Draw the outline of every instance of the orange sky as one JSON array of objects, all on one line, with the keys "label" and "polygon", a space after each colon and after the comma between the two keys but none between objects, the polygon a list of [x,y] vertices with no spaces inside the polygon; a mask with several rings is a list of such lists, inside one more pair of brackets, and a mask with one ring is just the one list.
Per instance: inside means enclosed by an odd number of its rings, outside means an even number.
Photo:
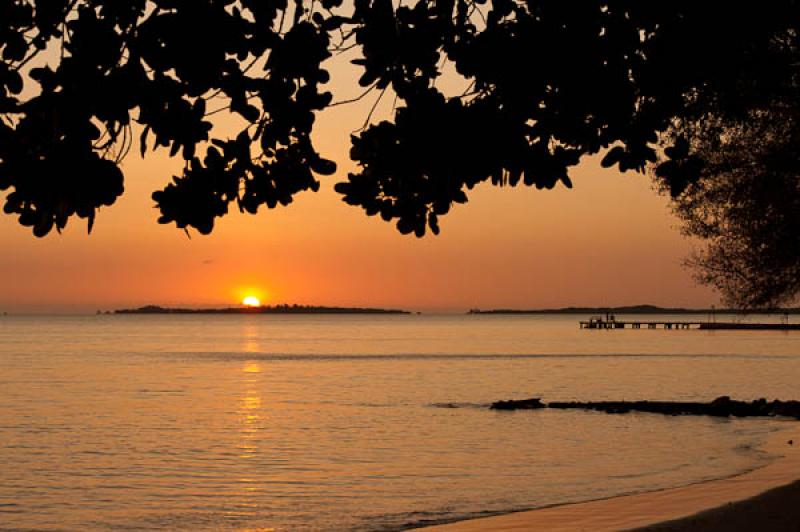
[{"label": "orange sky", "polygon": [[[126,192],[116,205],[99,211],[92,236],[86,234],[85,221],[73,219],[63,234],[36,239],[12,217],[0,215],[0,241],[5,251],[0,257],[0,312],[90,311],[148,304],[183,305],[225,305],[237,303],[249,290],[262,298],[261,302],[394,307],[427,310],[457,310],[499,307],[527,308],[578,305],[596,306],[647,303],[682,306],[707,306],[718,301],[714,292],[696,285],[681,264],[690,244],[680,235],[665,199],[656,195],[647,177],[602,169],[596,160],[588,160],[571,175],[576,188],[539,191],[523,187],[502,189],[486,184],[473,190],[468,204],[456,207],[441,220],[442,234],[421,239],[400,235],[393,226],[343,203],[332,189],[340,177],[323,178],[322,191],[301,193],[289,207],[262,211],[255,217],[234,212],[219,222],[211,236],[193,235],[191,240],[173,226],[159,226],[150,194],[169,180],[182,162],[167,159],[163,150],[142,160],[134,150],[125,162]],[[353,168],[348,158],[349,132],[362,125],[372,101],[329,109],[318,120],[315,139],[322,154],[339,162],[339,175]],[[338,85],[342,99],[359,89]]]}]

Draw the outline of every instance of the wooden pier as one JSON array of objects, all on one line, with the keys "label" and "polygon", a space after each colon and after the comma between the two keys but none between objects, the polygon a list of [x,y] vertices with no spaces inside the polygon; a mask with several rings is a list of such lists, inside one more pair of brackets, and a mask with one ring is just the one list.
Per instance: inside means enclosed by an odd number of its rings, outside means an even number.
[{"label": "wooden pier", "polygon": [[762,323],[699,321],[671,320],[618,320],[612,315],[604,317],[592,317],[587,321],[579,321],[580,329],[640,329],[644,328],[651,329],[672,329],[727,330],[779,330],[783,331],[794,330],[800,330],[800,324],[791,324],[787,321],[782,323]]},{"label": "wooden pier", "polygon": [[591,318],[589,321],[579,321],[580,329],[640,329],[644,328],[651,329],[656,329],[660,328],[665,329],[701,329],[708,323],[695,321],[652,320],[641,320],[619,321],[615,319],[611,319],[605,320],[601,318]]},{"label": "wooden pier", "polygon": [[800,330],[800,324],[780,323],[740,323],[710,322],[708,323],[702,323],[699,329],[710,330],[779,330],[783,331],[796,330]]}]

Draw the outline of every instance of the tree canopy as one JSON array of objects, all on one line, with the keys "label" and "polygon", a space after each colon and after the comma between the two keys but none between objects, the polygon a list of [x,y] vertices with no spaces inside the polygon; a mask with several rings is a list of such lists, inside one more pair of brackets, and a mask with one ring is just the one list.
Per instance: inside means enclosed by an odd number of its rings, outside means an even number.
[{"label": "tree canopy", "polygon": [[[704,281],[717,285],[731,301],[771,306],[798,292],[797,198],[798,1],[777,0],[762,8],[714,1],[558,0],[354,0],[126,0],[0,0],[0,190],[8,190],[3,209],[39,236],[64,228],[72,216],[88,219],[90,231],[98,208],[112,204],[123,192],[124,176],[118,164],[137,143],[142,155],[161,146],[185,161],[183,173],[153,195],[163,222],[207,234],[232,205],[247,212],[289,204],[296,193],[320,188],[319,175],[334,175],[337,165],[318,152],[311,139],[316,114],[332,104],[327,63],[331,55],[357,49],[360,85],[376,94],[390,91],[397,99],[394,115],[353,135],[350,155],[359,168],[335,186],[344,201],[395,224],[401,233],[439,233],[439,220],[479,182],[552,188],[559,182],[571,188],[569,170],[587,156],[603,154],[603,165],[642,172],[651,170],[686,222],[686,232],[708,239],[709,249],[696,261]],[[470,87],[462,94],[446,94],[436,86],[448,63]],[[213,114],[233,112],[245,125],[230,138],[216,133]],[[736,299],[741,289],[760,296]]]},{"label": "tree canopy", "polygon": [[800,290],[800,129],[800,116],[796,105],[777,99],[766,106],[751,110],[738,119],[720,115],[682,123],[676,130],[692,139],[692,163],[698,167],[699,178],[673,201],[674,210],[683,223],[683,231],[706,242],[705,248],[696,252],[689,262],[701,282],[717,287],[728,304],[748,308],[774,307],[791,301]]}]

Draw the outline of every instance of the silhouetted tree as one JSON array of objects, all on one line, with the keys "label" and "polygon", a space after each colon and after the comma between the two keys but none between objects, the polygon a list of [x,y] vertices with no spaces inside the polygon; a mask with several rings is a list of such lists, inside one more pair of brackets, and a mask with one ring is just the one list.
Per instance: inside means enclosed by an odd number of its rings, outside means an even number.
[{"label": "silhouetted tree", "polygon": [[667,160],[656,166],[655,171],[663,189],[672,193],[674,210],[684,223],[685,234],[700,238],[704,245],[688,262],[693,266],[698,280],[718,288],[729,305],[745,308],[760,307],[774,308],[795,298],[800,291],[800,89],[800,46],[795,18],[783,31],[768,31],[743,55],[748,67],[730,70],[688,94],[683,108],[664,137],[673,147],[666,150]]},{"label": "silhouetted tree", "polygon": [[706,245],[689,260],[699,281],[719,288],[729,306],[746,308],[761,307],[773,308],[791,301],[800,291],[800,130],[798,107],[775,103],[767,107],[753,109],[739,120],[709,117],[701,121],[683,123],[676,130],[693,141],[684,148],[689,164],[698,166],[700,179],[689,185],[673,202],[676,214],[683,220],[685,233],[702,239]]},{"label": "silhouetted tree", "polygon": [[[88,218],[90,230],[98,207],[112,204],[124,189],[119,163],[132,146],[135,123],[142,153],[163,146],[186,161],[184,172],[153,197],[162,213],[159,221],[208,233],[233,202],[244,211],[290,203],[295,193],[320,187],[316,175],[332,175],[337,167],[318,153],[310,140],[316,113],[331,105],[332,95],[320,88],[330,78],[323,62],[333,54],[357,47],[362,57],[352,61],[364,69],[358,83],[373,93],[391,92],[399,101],[392,119],[370,125],[352,138],[351,156],[360,169],[335,187],[346,202],[396,224],[401,233],[439,232],[438,218],[455,204],[467,202],[467,190],[487,179],[496,185],[571,186],[568,170],[586,156],[606,151],[602,164],[642,172],[650,165],[677,199],[691,186],[696,199],[712,174],[708,137],[688,139],[683,129],[713,118],[732,124],[765,105],[759,88],[787,78],[785,56],[795,54],[799,8],[795,0],[777,0],[762,8],[723,2],[607,0],[422,0],[405,5],[387,0],[357,0],[345,6],[341,0],[129,0],[0,0],[0,189],[11,189],[4,208],[40,236],[63,228],[72,215]],[[215,138],[209,115],[226,110],[240,116],[243,128],[231,138]],[[448,62],[470,87],[462,94],[446,94],[436,86]],[[727,201],[722,194],[703,199]],[[796,85],[785,85],[794,98]]]}]

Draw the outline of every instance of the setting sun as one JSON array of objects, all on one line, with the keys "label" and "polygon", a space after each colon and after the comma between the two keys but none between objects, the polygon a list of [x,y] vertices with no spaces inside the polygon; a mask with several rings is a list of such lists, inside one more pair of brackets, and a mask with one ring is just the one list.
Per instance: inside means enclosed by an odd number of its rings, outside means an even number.
[{"label": "setting sun", "polygon": [[246,297],[245,297],[242,302],[243,305],[249,307],[257,307],[261,306],[260,300],[256,297],[251,295]]}]

